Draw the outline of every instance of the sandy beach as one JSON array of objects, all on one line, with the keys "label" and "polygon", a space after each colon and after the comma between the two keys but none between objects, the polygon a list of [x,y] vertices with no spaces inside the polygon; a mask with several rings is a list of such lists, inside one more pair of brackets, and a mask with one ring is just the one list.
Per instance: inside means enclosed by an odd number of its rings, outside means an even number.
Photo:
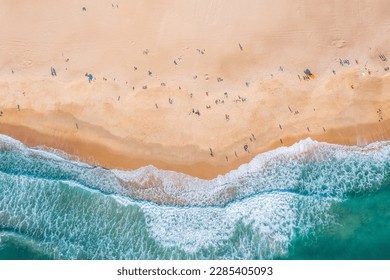
[{"label": "sandy beach", "polygon": [[172,170],[208,179],[227,173],[261,153],[282,146],[288,146],[307,137],[324,142],[351,145],[365,145],[375,141],[390,140],[390,18],[388,1],[271,1],[177,1],[171,0],[157,1],[57,1],[39,0],[30,5],[8,0],[0,2],[0,24],[7,27],[0,34],[0,133],[16,138],[29,146],[45,146],[62,150],[86,162],[104,167],[128,170],[151,164],[158,168]]}]

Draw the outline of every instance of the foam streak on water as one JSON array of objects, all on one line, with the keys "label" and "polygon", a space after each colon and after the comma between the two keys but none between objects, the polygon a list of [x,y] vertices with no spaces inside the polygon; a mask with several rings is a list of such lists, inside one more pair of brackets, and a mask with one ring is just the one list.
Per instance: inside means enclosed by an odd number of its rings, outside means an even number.
[{"label": "foam streak on water", "polygon": [[390,142],[379,142],[363,147],[349,147],[320,143],[307,139],[287,148],[282,148],[259,155],[250,162],[227,174],[211,180],[203,180],[186,175],[157,169],[151,166],[132,171],[108,170],[74,161],[62,153],[54,153],[50,150],[30,149],[10,137],[0,136],[0,258],[5,242],[3,236],[11,235],[14,240],[30,240],[22,244],[34,244],[43,254],[60,259],[269,259],[286,256],[294,239],[317,234],[315,229],[331,227],[336,221],[330,209],[348,198],[380,190],[382,183],[389,180],[390,168]]}]

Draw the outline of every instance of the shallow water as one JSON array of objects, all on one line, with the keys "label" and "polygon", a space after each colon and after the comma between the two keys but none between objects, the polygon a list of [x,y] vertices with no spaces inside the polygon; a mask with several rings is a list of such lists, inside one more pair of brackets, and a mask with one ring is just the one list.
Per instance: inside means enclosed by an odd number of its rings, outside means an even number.
[{"label": "shallow water", "polygon": [[287,148],[282,148],[259,155],[249,163],[225,175],[209,181],[169,171],[158,170],[151,166],[132,171],[108,170],[72,161],[63,154],[52,150],[30,149],[9,137],[0,136],[0,259],[390,259],[390,142],[378,142],[365,147],[348,147],[317,142],[307,139]]}]

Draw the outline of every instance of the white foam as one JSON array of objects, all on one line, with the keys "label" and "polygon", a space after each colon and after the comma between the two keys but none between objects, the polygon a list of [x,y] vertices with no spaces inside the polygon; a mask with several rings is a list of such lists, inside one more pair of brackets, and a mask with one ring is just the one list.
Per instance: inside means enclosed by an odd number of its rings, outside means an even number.
[{"label": "white foam", "polygon": [[[274,193],[258,196],[234,203],[226,207],[200,207],[180,208],[167,206],[141,205],[145,215],[148,229],[152,236],[164,246],[169,247],[177,247],[188,252],[195,253],[202,249],[209,249],[217,246],[231,238],[239,222],[251,229],[259,239],[259,245],[252,242],[251,246],[261,254],[260,258],[271,258],[286,254],[292,240],[295,236],[295,229],[300,226],[302,231],[315,227],[316,223],[325,223],[330,221],[306,220],[300,219],[300,215],[307,218],[307,213],[301,213],[307,211],[314,213],[327,211],[330,205],[329,201],[317,201],[313,204],[314,198],[306,198],[292,193]],[[310,208],[299,207],[303,200],[310,204]]]},{"label": "white foam", "polygon": [[0,149],[15,148],[24,148],[24,146],[21,142],[6,135],[0,134]]},{"label": "white foam", "polygon": [[[251,162],[242,165],[237,169],[211,180],[204,180],[187,175],[171,171],[160,170],[152,166],[148,166],[131,171],[90,169],[83,177],[88,176],[89,185],[93,184],[106,191],[139,200],[148,200],[162,204],[203,206],[208,205],[218,205],[222,206],[233,201],[258,193],[283,190],[299,191],[299,186],[305,178],[302,178],[302,172],[309,168],[307,162],[313,159],[320,164],[317,171],[308,172],[307,176],[310,180],[305,181],[305,191],[312,193],[321,193],[325,195],[341,195],[347,192],[348,184],[355,184],[355,189],[364,188],[363,182],[369,187],[373,184],[368,182],[367,177],[375,182],[382,179],[384,175],[374,171],[372,168],[380,168],[390,156],[390,142],[381,142],[373,143],[365,147],[350,147],[317,142],[308,138],[288,147],[283,147],[257,155]],[[0,135],[0,144],[22,150],[26,153],[40,156],[57,161],[59,165],[70,164],[73,166],[90,167],[86,164],[68,160],[60,156],[47,151],[26,148],[22,143],[7,136]],[[344,166],[337,167],[331,166],[334,161],[345,162]],[[378,178],[372,178],[367,175],[359,177],[362,171]],[[309,178],[313,172],[316,172],[316,177]],[[328,188],[320,189],[325,183]],[[356,175],[360,182],[352,177]],[[365,165],[360,164],[363,162],[370,162]],[[119,181],[115,180],[114,175]]]},{"label": "white foam", "polygon": [[[114,174],[128,183],[127,187],[137,199],[151,200],[159,203],[189,205],[224,205],[234,200],[243,198],[256,193],[287,189],[294,191],[299,191],[299,184],[305,183],[306,192],[336,196],[345,194],[348,190],[347,182],[355,184],[355,188],[364,188],[365,179],[358,181],[352,178],[363,171],[373,174],[378,178],[373,178],[373,182],[383,179],[383,175],[374,170],[384,164],[384,160],[390,158],[390,142],[373,143],[365,147],[351,147],[317,142],[308,138],[288,147],[284,147],[258,155],[251,162],[242,165],[237,169],[211,180],[204,180],[175,172],[160,170],[150,166],[133,171],[125,171],[113,170]],[[312,163],[318,164],[317,170],[310,170]],[[343,162],[345,166],[335,166],[336,161]],[[360,166],[360,162],[367,162],[366,166]],[[306,172],[306,182],[302,172]]]},{"label": "white foam", "polygon": [[[332,223],[332,218],[328,213],[332,203],[342,200],[348,192],[375,190],[388,173],[383,167],[389,164],[390,154],[390,142],[373,143],[365,147],[350,147],[320,143],[307,139],[290,147],[286,147],[258,155],[250,163],[245,164],[223,176],[210,180],[203,180],[171,171],[160,170],[150,166],[131,171],[91,169],[83,173],[76,168],[74,173],[78,172],[88,178],[87,182],[99,190],[94,190],[80,183],[61,180],[72,187],[83,189],[104,196],[103,192],[110,190],[110,196],[118,203],[125,206],[133,205],[141,208],[144,214],[146,226],[149,233],[159,244],[174,251],[177,249],[194,254],[204,249],[214,250],[230,242],[231,258],[271,258],[285,254],[297,231],[301,234],[309,233],[316,225]],[[8,200],[0,199],[5,208],[14,205],[22,212],[29,200],[25,198],[31,195],[29,177],[18,175],[16,185],[25,186],[24,194],[19,196],[20,201],[15,202],[12,192],[18,189],[11,186],[5,196]],[[245,235],[234,241],[238,223],[250,229],[255,235],[251,237]],[[23,228],[23,219],[43,213],[35,213],[42,203],[37,203],[30,209],[26,210],[17,226]],[[123,215],[125,220],[118,222],[119,227],[131,222],[131,216]],[[41,198],[50,212],[51,205],[43,194]],[[60,168],[70,161],[58,160]],[[50,153],[44,151],[42,155],[50,157]],[[11,140],[5,138],[7,143],[16,144]],[[115,180],[122,180],[124,188]],[[68,250],[72,251],[82,250],[75,247]],[[149,201],[138,201],[140,197]],[[92,225],[98,230],[100,225]],[[80,214],[81,221],[86,218]],[[60,191],[53,189],[53,194]],[[41,183],[34,178],[33,182]],[[49,223],[54,227],[57,223]],[[185,205],[178,208],[177,204]]]},{"label": "white foam", "polygon": [[21,142],[6,135],[0,134],[0,150],[17,150],[24,153],[44,157],[42,158],[50,159],[58,161],[66,161],[82,166],[87,167],[89,165],[80,161],[71,159],[75,157],[72,157],[64,152],[60,150],[47,147],[43,145],[32,148],[28,148]]},{"label": "white foam", "polygon": [[[197,185],[187,181],[192,190],[186,192],[188,205],[221,205],[232,200],[243,199],[229,204],[225,207],[191,207],[178,209],[177,207],[152,205],[142,206],[146,219],[149,231],[155,239],[165,246],[170,247],[176,246],[189,252],[196,252],[209,246],[214,247],[232,237],[237,222],[241,221],[246,225],[250,225],[253,231],[259,234],[263,243],[256,245],[263,259],[285,254],[297,228],[302,233],[309,233],[316,223],[330,223],[333,219],[327,215],[331,202],[341,201],[348,192],[375,190],[374,185],[384,179],[384,172],[380,169],[389,158],[389,144],[375,143],[365,148],[346,147],[314,142],[307,140],[292,147],[280,149],[257,156],[253,161],[225,175],[209,181],[197,180]],[[211,195],[218,192],[223,193],[231,186],[235,186],[235,197],[220,197]],[[298,209],[298,202],[306,197],[298,194],[301,192],[309,194],[306,213],[302,213],[302,208]],[[308,168],[315,163],[321,164],[314,171],[308,170],[306,175],[302,175],[303,169]],[[165,171],[158,171],[162,184],[166,184],[164,178]],[[241,253],[254,245],[242,244]],[[154,186],[156,193],[160,191],[159,186]],[[305,163],[312,158],[316,160],[312,163]],[[285,189],[298,193],[284,192]],[[254,198],[244,199],[255,194]],[[164,191],[170,186],[164,185]]]}]

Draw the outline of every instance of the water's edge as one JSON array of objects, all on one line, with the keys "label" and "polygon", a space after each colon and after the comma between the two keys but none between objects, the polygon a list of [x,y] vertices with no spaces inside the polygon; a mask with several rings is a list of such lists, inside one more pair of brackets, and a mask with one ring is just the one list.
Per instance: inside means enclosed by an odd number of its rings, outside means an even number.
[{"label": "water's edge", "polygon": [[[323,254],[310,251],[317,246],[325,246],[329,240],[347,240],[360,235],[355,232],[363,224],[381,229],[376,231],[382,243],[377,245],[385,246],[386,224],[390,224],[390,213],[387,192],[390,175],[390,142],[377,142],[364,147],[351,147],[321,143],[307,139],[289,147],[280,148],[257,156],[252,161],[225,175],[211,180],[204,180],[170,171],[159,170],[151,166],[132,171],[108,170],[69,160],[65,153],[29,148],[8,136],[0,136],[0,258],[104,259],[262,259],[285,258],[338,258],[332,253]],[[373,215],[366,224],[360,221],[360,213],[366,209],[358,207],[375,199],[376,203],[368,212]],[[345,227],[350,222],[343,216],[351,203],[356,211],[355,227]],[[368,253],[363,250],[360,258],[376,258]],[[350,254],[339,254],[340,258],[352,258]],[[377,258],[388,258],[387,254],[377,254]],[[375,215],[381,218],[382,223],[375,222]],[[15,255],[15,248],[24,253]]]}]

